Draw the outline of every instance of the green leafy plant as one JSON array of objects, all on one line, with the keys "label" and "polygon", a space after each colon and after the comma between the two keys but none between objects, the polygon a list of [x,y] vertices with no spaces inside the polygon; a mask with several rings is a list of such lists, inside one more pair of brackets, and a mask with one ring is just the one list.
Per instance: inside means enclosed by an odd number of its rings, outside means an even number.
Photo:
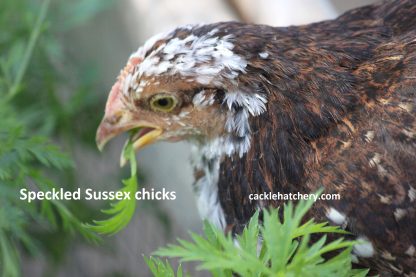
[{"label": "green leafy plant", "polygon": [[103,210],[101,211],[106,214],[111,215],[111,217],[105,220],[97,220],[93,221],[94,225],[87,224],[87,227],[97,233],[102,234],[112,235],[120,231],[128,225],[132,218],[134,214],[136,206],[136,201],[135,197],[134,197],[138,187],[137,176],[137,165],[135,153],[133,146],[133,142],[129,140],[125,146],[122,152],[124,159],[128,160],[130,164],[131,174],[130,178],[122,181],[125,186],[120,190],[123,192],[130,192],[130,199],[123,199],[115,203],[111,203],[111,208]]},{"label": "green leafy plant", "polygon": [[0,151],[0,262],[3,276],[19,276],[19,259],[18,251],[20,244],[33,253],[38,252],[38,246],[28,232],[33,221],[43,225],[47,222],[50,227],[57,228],[59,224],[67,231],[77,230],[90,240],[96,240],[95,236],[90,230],[86,229],[78,219],[61,203],[57,201],[43,201],[39,206],[37,202],[27,203],[19,199],[19,189],[26,188],[30,185],[39,190],[48,190],[59,187],[46,174],[45,168],[61,171],[70,169],[73,165],[72,160],[62,152],[45,137],[37,135],[29,135],[26,131],[30,128],[19,119],[9,103],[1,101],[0,106]]},{"label": "green leafy plant", "polygon": [[172,267],[168,261],[163,262],[161,259],[153,257],[148,258],[144,256],[145,261],[153,275],[159,277],[175,277],[191,276],[189,275],[184,275],[181,264],[180,266],[179,264],[176,274]]},{"label": "green leafy plant", "polygon": [[[0,276],[20,276],[20,260],[23,253],[34,254],[47,251],[52,237],[59,237],[59,254],[65,253],[65,241],[70,240],[68,234],[79,233],[92,242],[98,239],[95,233],[84,225],[69,207],[71,203],[57,201],[27,202],[19,199],[19,191],[24,188],[44,191],[62,187],[65,179],[71,178],[74,168],[74,164],[71,158],[56,145],[58,141],[70,148],[70,143],[74,137],[83,138],[85,129],[77,130],[70,124],[83,115],[83,108],[94,112],[94,105],[103,105],[97,101],[89,101],[84,90],[87,84],[76,84],[73,88],[74,93],[65,98],[65,102],[59,101],[58,88],[64,87],[63,79],[56,65],[62,62],[62,47],[53,34],[59,24],[52,23],[49,10],[54,9],[54,15],[61,19],[60,1],[24,1],[5,0],[0,2],[0,87],[0,270]],[[88,11],[83,13],[81,20],[77,20],[75,13],[65,15],[73,20],[65,25],[65,29],[69,29],[71,24],[77,24],[85,20],[98,10],[98,1],[77,0],[70,2],[75,8],[89,2]],[[89,137],[94,136],[94,128],[89,128]],[[87,121],[83,121],[84,127],[88,129]]]},{"label": "green leafy plant", "polygon": [[[307,276],[316,276],[365,277],[369,270],[359,269],[352,269],[351,258],[351,250],[356,241],[347,241],[342,238],[328,242],[325,233],[347,234],[344,230],[322,223],[315,223],[312,219],[302,224],[303,218],[314,202],[310,201],[300,201],[295,208],[291,202],[283,207],[283,218],[279,220],[279,209],[263,210],[263,224],[259,224],[259,212],[255,213],[241,235],[234,238],[206,222],[204,226],[204,237],[191,232],[192,242],[178,239],[179,245],[169,245],[156,251],[154,255],[180,259],[183,262],[196,261],[200,263],[198,269],[207,270],[214,276],[233,276],[234,272],[241,276]],[[154,276],[174,276],[171,267],[158,258],[152,257],[146,260]],[[316,240],[311,240],[312,234],[323,234]],[[334,257],[326,259],[322,256],[330,254]],[[171,275],[163,275],[167,271]]]}]

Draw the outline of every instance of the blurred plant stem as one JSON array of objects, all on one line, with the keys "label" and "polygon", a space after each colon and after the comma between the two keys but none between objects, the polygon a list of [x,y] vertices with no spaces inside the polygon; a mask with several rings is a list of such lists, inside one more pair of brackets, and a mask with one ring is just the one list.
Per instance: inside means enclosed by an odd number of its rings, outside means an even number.
[{"label": "blurred plant stem", "polygon": [[43,0],[39,13],[32,32],[29,39],[27,46],[24,53],[23,58],[11,87],[10,88],[8,94],[7,92],[6,101],[7,101],[13,98],[20,91],[20,85],[22,81],[29,64],[29,62],[36,44],[41,33],[42,26],[45,21],[48,11],[50,3],[50,0]]}]

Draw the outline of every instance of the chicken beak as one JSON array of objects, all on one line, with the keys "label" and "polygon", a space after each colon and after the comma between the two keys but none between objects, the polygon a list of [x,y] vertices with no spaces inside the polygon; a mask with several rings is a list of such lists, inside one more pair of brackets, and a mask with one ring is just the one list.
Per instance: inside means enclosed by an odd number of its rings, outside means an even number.
[{"label": "chicken beak", "polygon": [[118,127],[117,125],[112,123],[112,120],[107,117],[104,117],[99,126],[97,130],[96,137],[96,143],[99,150],[102,151],[104,147],[107,143],[110,140],[114,137],[129,129],[129,128]]},{"label": "chicken beak", "polygon": [[[141,129],[140,126],[137,132],[131,133],[130,137],[126,142],[124,147],[122,148],[124,149],[126,145],[129,141],[133,141],[133,148],[135,152],[137,152],[141,149],[147,145],[151,144],[157,140],[161,135],[163,133],[161,129],[157,128],[142,127]],[[120,158],[120,166],[123,167],[127,162],[127,161],[123,153],[125,151],[122,151]],[[144,132],[142,131],[147,131],[142,135],[140,134]],[[138,136],[135,134],[139,134],[138,138],[135,138]]]},{"label": "chicken beak", "polygon": [[[143,121],[132,121],[126,124],[119,125],[117,124],[112,124],[111,118],[104,117],[97,131],[96,140],[97,146],[100,151],[104,148],[105,144],[114,137],[122,133],[127,131],[132,130],[129,138],[126,142],[126,145],[129,141],[132,143],[135,153],[147,145],[151,144],[160,138],[163,132],[159,127],[155,126]],[[123,166],[127,163],[122,152],[120,159],[120,165]]]},{"label": "chicken beak", "polygon": [[96,143],[100,152],[104,148],[105,144],[112,138],[125,131],[129,129],[127,125],[122,122],[128,122],[130,114],[126,113],[127,110],[124,105],[122,101],[122,94],[121,90],[123,78],[119,77],[119,79],[113,86],[111,90],[106,104],[105,113],[104,117],[99,126],[97,130],[96,137]]},{"label": "chicken beak", "polygon": [[[111,124],[105,116],[97,130],[96,141],[96,145],[101,152],[107,142],[116,136],[124,132],[131,130],[130,136],[127,142],[129,141],[132,142],[135,153],[147,145],[151,144],[157,140],[162,135],[163,131],[158,127],[142,121],[133,121],[127,124],[119,126],[116,124]],[[124,165],[126,161],[122,161],[121,164]],[[123,160],[123,154],[120,159]]]},{"label": "chicken beak", "polygon": [[[136,152],[138,151],[145,146],[150,144],[154,142],[159,138],[162,133],[162,130],[158,128],[153,128],[152,130],[141,136],[136,140],[134,142],[134,136],[133,139],[133,147]],[[147,127],[142,127],[145,128],[149,128]]]}]

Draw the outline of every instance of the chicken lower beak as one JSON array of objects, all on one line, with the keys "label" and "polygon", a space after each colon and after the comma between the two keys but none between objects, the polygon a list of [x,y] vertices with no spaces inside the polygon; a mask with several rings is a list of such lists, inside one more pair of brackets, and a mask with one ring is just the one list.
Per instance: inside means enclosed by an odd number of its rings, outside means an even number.
[{"label": "chicken lower beak", "polygon": [[145,146],[152,143],[157,140],[158,136],[159,138],[162,133],[162,130],[157,128],[154,128],[154,129],[148,132],[142,136],[140,136],[137,140],[133,141],[133,147],[136,152]]},{"label": "chicken lower beak", "polygon": [[[152,128],[151,130],[142,135],[140,135],[140,129],[139,130],[139,137],[135,140],[135,135],[131,136],[126,142],[126,144],[130,141],[132,141],[134,151],[137,152],[144,147],[149,144],[151,144],[157,140],[161,135],[162,134],[162,130],[158,128]],[[124,153],[121,153],[120,160],[120,166],[122,167],[126,164],[127,160],[125,158]],[[141,130],[146,129],[148,129],[148,127],[143,127]]]}]

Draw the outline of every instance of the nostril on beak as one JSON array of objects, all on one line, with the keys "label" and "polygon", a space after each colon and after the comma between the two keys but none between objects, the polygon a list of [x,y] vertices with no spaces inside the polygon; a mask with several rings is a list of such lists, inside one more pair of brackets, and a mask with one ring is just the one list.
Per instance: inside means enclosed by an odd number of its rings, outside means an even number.
[{"label": "nostril on beak", "polygon": [[122,112],[117,112],[119,113],[114,114],[111,116],[106,118],[105,121],[107,123],[111,125],[115,125],[116,124],[121,120],[122,116]]}]

